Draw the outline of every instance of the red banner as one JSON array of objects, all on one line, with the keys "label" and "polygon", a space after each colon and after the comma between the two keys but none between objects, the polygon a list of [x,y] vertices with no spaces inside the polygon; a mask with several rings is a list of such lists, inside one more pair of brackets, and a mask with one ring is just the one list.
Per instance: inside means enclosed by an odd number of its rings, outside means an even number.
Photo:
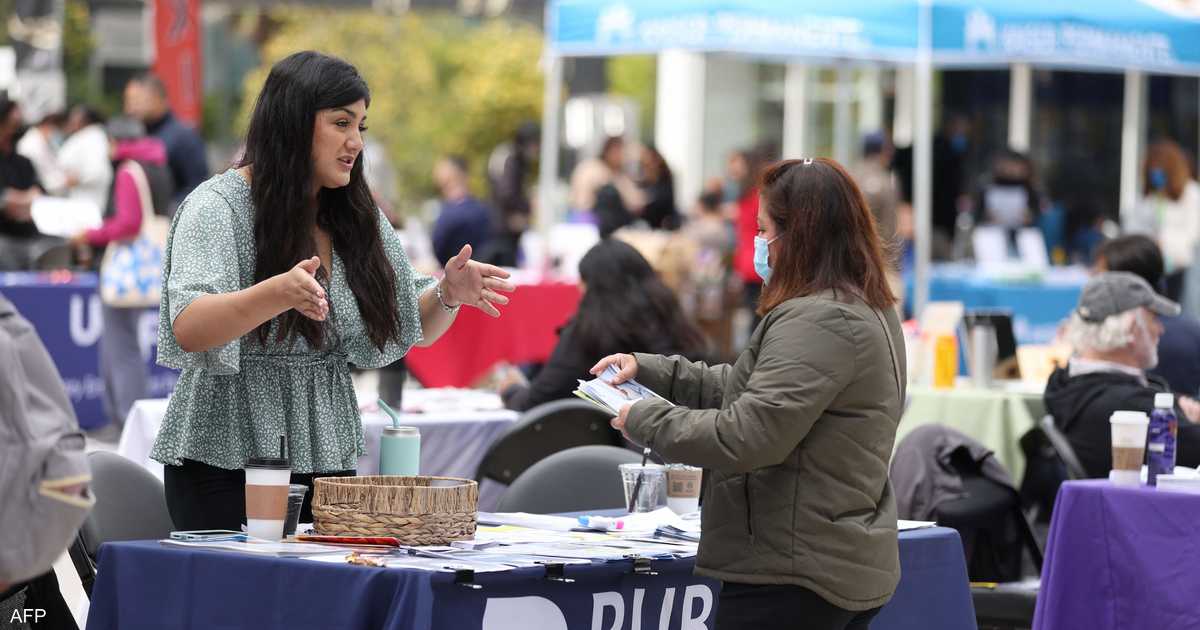
[{"label": "red banner", "polygon": [[199,11],[200,0],[155,0],[153,4],[156,53],[153,70],[162,80],[167,88],[170,104],[176,116],[194,126],[199,126],[202,109],[202,74],[201,25]]}]

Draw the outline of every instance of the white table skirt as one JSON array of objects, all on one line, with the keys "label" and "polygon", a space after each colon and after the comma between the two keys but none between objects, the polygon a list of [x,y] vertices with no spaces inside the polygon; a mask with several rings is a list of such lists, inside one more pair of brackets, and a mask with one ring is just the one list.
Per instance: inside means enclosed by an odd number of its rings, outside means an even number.
[{"label": "white table skirt", "polygon": [[[453,391],[437,390],[405,391],[405,409],[428,407],[428,412],[402,414],[402,424],[419,428],[421,436],[421,472],[428,475],[451,476],[472,479],[487,450],[518,418],[519,413],[503,409],[475,410],[470,409],[452,410],[446,399],[456,397]],[[166,412],[169,399],[148,399],[135,402],[126,421],[116,452],[144,467],[162,480],[163,465],[151,459],[149,455]],[[362,412],[363,429],[367,453],[358,459],[357,471],[361,476],[378,473],[378,455],[382,429],[391,423],[390,418],[372,407]],[[485,484],[481,490],[479,505],[481,511],[493,508],[504,487],[497,484]],[[477,392],[462,396],[477,407],[488,405]]]}]

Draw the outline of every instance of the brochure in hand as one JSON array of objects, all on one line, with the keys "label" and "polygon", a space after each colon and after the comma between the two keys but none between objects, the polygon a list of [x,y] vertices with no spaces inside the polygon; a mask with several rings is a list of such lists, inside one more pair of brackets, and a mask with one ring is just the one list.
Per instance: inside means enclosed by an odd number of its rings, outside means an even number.
[{"label": "brochure in hand", "polygon": [[610,365],[596,378],[589,381],[579,380],[579,387],[573,393],[583,399],[596,405],[605,411],[616,416],[624,406],[649,398],[661,400],[666,400],[635,380],[629,380],[617,385],[612,384],[618,373],[616,368]]}]

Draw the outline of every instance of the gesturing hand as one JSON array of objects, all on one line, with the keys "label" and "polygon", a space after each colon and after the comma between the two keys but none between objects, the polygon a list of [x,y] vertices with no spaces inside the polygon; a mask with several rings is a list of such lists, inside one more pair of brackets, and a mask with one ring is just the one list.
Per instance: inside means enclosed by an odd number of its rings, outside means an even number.
[{"label": "gesturing hand", "polygon": [[516,287],[506,280],[511,274],[498,267],[471,260],[472,247],[468,244],[446,263],[443,284],[443,296],[447,306],[453,307],[462,304],[470,305],[483,311],[493,317],[499,317],[500,313],[495,304],[506,305],[510,300],[500,292],[512,292]]},{"label": "gesturing hand", "polygon": [[275,276],[277,290],[281,301],[287,308],[296,310],[310,319],[324,321],[329,313],[325,290],[315,278],[315,274],[321,265],[319,257],[314,256],[300,262],[287,272]]}]

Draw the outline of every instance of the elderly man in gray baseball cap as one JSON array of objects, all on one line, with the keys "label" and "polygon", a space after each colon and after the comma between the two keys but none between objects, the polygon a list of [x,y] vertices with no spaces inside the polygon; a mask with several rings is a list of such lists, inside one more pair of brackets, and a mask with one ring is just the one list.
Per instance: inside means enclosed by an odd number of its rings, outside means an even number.
[{"label": "elderly man in gray baseball cap", "polygon": [[[1156,393],[1170,392],[1168,384],[1159,377],[1146,373],[1158,363],[1157,346],[1163,329],[1158,317],[1179,315],[1180,306],[1156,293],[1144,279],[1129,272],[1108,272],[1094,275],[1084,287],[1077,306],[1067,322],[1066,338],[1075,350],[1068,366],[1057,370],[1050,376],[1045,393],[1045,403],[1056,424],[1066,435],[1089,477],[1106,477],[1111,467],[1110,415],[1117,410],[1151,411]],[[1178,436],[1177,463],[1192,467],[1200,464],[1200,424],[1200,402],[1185,396],[1176,396],[1177,413],[1181,419]]]}]

